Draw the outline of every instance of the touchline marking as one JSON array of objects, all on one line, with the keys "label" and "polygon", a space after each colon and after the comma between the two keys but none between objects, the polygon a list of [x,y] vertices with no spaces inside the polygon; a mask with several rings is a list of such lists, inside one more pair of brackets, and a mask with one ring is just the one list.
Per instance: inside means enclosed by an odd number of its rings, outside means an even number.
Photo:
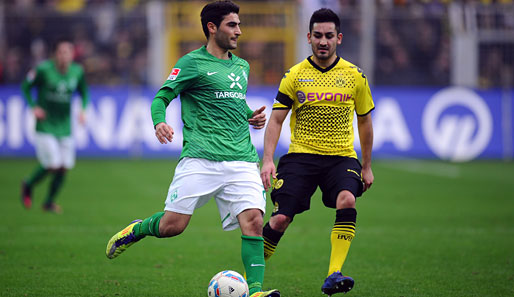
[{"label": "touchline marking", "polygon": [[423,161],[412,159],[398,159],[398,162],[393,161],[389,162],[384,162],[380,165],[382,165],[389,168],[413,173],[452,178],[456,178],[460,177],[461,173],[459,168],[457,165],[447,164],[441,162],[437,162]]},{"label": "touchline marking", "polygon": [[209,76],[217,73],[218,72],[207,72],[208,77]]}]

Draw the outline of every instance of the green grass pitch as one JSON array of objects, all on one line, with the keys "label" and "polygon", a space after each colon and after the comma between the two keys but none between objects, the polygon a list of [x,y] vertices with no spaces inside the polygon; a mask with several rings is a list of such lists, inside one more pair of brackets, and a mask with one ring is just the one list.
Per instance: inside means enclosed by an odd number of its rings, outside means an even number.
[{"label": "green grass pitch", "polygon": [[[132,220],[147,217],[157,211],[161,212],[176,160],[78,160],[76,168],[69,174],[58,201],[63,206],[64,214],[54,215],[42,212],[40,207],[48,184],[47,179],[35,189],[35,204],[31,210],[23,210],[19,197],[19,181],[36,166],[35,160],[0,159],[0,296],[151,296],[204,297],[210,278],[219,270],[230,269],[242,272],[239,231],[222,232],[219,216],[213,201],[196,212],[188,228],[182,235],[169,239],[144,238],[115,260],[106,259],[105,252],[107,240]],[[357,202],[358,216],[358,229],[342,272],[355,278],[356,286],[347,296],[514,296],[514,162],[484,161],[456,164],[433,161],[374,161],[375,185]],[[321,296],[320,288],[327,272],[330,249],[329,235],[335,216],[334,211],[323,207],[318,192],[313,199],[310,211],[296,217],[267,266],[264,288],[278,288],[284,297],[303,296]],[[269,200],[266,221],[272,206]]]}]

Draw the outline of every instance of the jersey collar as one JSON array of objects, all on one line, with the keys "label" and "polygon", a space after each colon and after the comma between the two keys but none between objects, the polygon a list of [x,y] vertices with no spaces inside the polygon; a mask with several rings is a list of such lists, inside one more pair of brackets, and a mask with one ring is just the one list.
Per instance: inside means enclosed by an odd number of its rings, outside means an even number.
[{"label": "jersey collar", "polygon": [[322,68],[315,63],[311,58],[313,56],[309,56],[307,59],[310,64],[315,68],[321,72],[324,73],[329,71],[336,66],[340,59],[340,57],[337,57],[335,61],[329,66],[325,68]]}]

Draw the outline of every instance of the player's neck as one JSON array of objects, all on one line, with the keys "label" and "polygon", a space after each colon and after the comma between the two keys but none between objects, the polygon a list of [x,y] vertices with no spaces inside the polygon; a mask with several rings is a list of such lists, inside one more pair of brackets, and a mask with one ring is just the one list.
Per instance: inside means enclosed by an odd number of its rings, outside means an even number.
[{"label": "player's neck", "polygon": [[56,67],[59,72],[63,74],[64,74],[68,71],[69,65],[70,64],[62,63],[57,63],[56,61]]},{"label": "player's neck", "polygon": [[228,60],[229,58],[229,54],[228,49],[226,49],[220,48],[214,41],[212,42],[208,42],[206,46],[207,52],[215,57],[219,59]]},{"label": "player's neck", "polygon": [[334,63],[337,58],[337,55],[334,54],[334,55],[327,59],[320,60],[314,55],[312,55],[312,61],[317,65],[322,68],[326,68],[330,66]]}]

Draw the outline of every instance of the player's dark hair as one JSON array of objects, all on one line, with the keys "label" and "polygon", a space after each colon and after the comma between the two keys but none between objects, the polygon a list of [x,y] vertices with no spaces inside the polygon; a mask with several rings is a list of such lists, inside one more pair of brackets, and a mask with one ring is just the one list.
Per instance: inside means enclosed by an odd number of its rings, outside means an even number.
[{"label": "player's dark hair", "polygon": [[218,1],[210,3],[205,6],[204,7],[201,12],[201,21],[203,30],[205,35],[208,40],[209,37],[209,33],[207,25],[210,21],[218,27],[219,27],[221,23],[225,16],[231,13],[239,14],[239,6],[229,0],[222,1]]},{"label": "player's dark hair", "polygon": [[51,43],[51,48],[53,52],[56,52],[58,47],[61,43],[73,43],[71,39],[65,36],[60,36],[53,40],[52,45]]},{"label": "player's dark hair", "polygon": [[312,32],[313,25],[314,23],[318,23],[331,22],[335,24],[335,26],[337,33],[340,33],[340,20],[336,13],[330,9],[326,8],[321,8],[313,13],[310,20],[309,27],[309,32],[313,33]]}]

